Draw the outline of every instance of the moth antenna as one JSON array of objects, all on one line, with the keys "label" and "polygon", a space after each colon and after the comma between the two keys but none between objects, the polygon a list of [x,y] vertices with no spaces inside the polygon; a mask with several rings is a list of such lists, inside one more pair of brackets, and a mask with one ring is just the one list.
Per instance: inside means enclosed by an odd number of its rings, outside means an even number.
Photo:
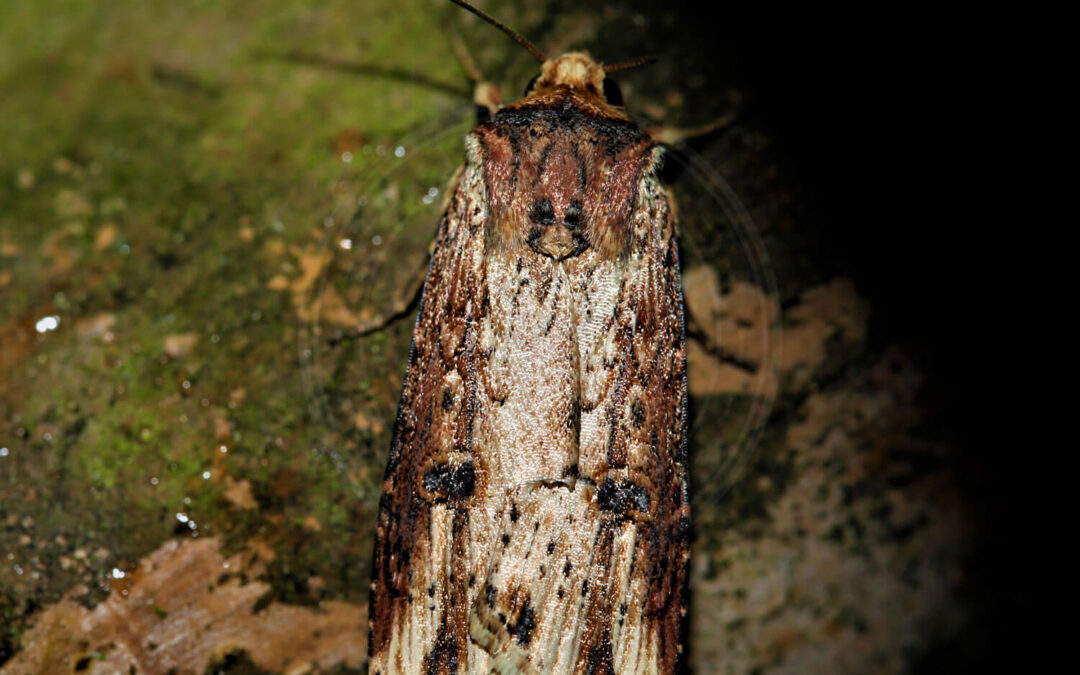
[{"label": "moth antenna", "polygon": [[502,31],[523,47],[540,62],[543,63],[548,60],[546,56],[526,39],[514,31],[510,28],[484,12],[462,0],[449,0],[453,3],[469,11]]},{"label": "moth antenna", "polygon": [[605,73],[611,73],[618,72],[654,63],[658,61],[658,57],[654,56],[646,56],[619,62],[612,64],[604,64],[603,69]]}]

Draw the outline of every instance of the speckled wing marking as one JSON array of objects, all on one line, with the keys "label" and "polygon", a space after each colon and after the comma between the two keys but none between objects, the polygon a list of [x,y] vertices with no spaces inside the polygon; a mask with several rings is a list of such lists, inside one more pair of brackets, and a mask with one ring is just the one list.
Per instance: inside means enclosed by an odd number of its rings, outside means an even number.
[{"label": "speckled wing marking", "polygon": [[687,414],[684,323],[677,246],[669,200],[651,170],[642,179],[630,227],[632,240],[610,318],[606,319],[595,342],[583,358],[583,381],[580,473],[592,477],[597,489],[594,503],[600,514],[601,530],[593,544],[593,579],[603,590],[592,599],[582,651],[594,673],[673,673],[679,660],[681,623],[686,611],[686,586],[691,528],[687,481]]},{"label": "speckled wing marking", "polygon": [[479,361],[477,325],[489,308],[485,294],[484,242],[485,214],[482,185],[477,185],[475,166],[463,172],[441,224],[416,326],[379,506],[370,608],[369,641],[370,673],[461,673],[467,662],[467,613],[470,591],[476,582],[469,561],[471,510],[489,482],[475,451],[473,434],[479,403]]},{"label": "speckled wing marking", "polygon": [[500,536],[493,545],[488,573],[472,612],[471,637],[493,655],[493,669],[503,673],[672,673],[679,659],[680,629],[686,606],[685,588],[690,530],[685,448],[686,408],[683,323],[677,253],[669,205],[659,184],[651,174],[642,179],[630,229],[635,253],[615,262],[586,254],[566,274],[577,281],[571,287],[579,365],[578,480],[549,481],[518,487],[501,512]]}]

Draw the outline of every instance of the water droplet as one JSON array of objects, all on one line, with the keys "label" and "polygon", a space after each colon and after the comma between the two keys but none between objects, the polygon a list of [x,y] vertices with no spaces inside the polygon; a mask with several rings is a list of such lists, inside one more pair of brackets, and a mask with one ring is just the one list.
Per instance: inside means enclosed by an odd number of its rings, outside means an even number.
[{"label": "water droplet", "polygon": [[346,163],[350,163],[353,159],[353,155],[350,151],[346,151],[341,154],[342,161]]},{"label": "water droplet", "polygon": [[158,485],[159,481],[158,477],[151,477],[150,481],[151,485],[155,485],[154,486]]},{"label": "water droplet", "polygon": [[125,572],[118,568],[113,568],[111,572],[111,576],[115,579],[121,579],[125,577]]},{"label": "water droplet", "polygon": [[401,158],[405,156],[406,150],[404,146],[399,146],[395,147],[394,154],[396,157]]},{"label": "water droplet", "polygon": [[222,445],[219,447],[221,454],[225,454],[229,451],[226,445]]},{"label": "water droplet", "polygon": [[188,390],[191,388],[191,384],[189,380],[184,380],[182,383],[182,387],[184,390]]},{"label": "water droplet", "polygon": [[380,246],[383,242],[383,238],[379,235],[374,235],[371,240],[373,245],[378,246]]},{"label": "water droplet", "polygon": [[350,250],[352,247],[352,240],[347,238],[341,240],[339,244],[342,249],[346,250]]},{"label": "water droplet", "polygon": [[8,448],[6,447],[0,447],[0,458],[6,457],[9,456],[10,452]]},{"label": "water droplet", "polygon": [[208,480],[211,476],[212,475],[210,471],[205,471],[202,473],[202,477],[204,480]]},{"label": "water droplet", "polygon": [[35,326],[37,333],[45,333],[56,329],[59,325],[60,321],[60,317],[56,315],[50,315],[42,318],[36,322]]},{"label": "water droplet", "polygon": [[187,523],[190,519],[184,512],[179,512],[174,515],[178,521],[182,523]]}]

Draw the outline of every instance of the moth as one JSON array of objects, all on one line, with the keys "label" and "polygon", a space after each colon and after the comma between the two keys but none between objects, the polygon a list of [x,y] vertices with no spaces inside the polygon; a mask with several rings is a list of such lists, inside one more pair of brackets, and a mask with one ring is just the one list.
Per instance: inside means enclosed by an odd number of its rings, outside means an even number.
[{"label": "moth", "polygon": [[452,181],[423,288],[378,511],[370,601],[370,673],[672,673],[680,661],[691,531],[687,479],[687,391],[683,305],[674,207],[658,176],[664,149],[624,113],[611,74],[644,60],[604,66],[582,51],[550,59],[504,25],[460,0],[451,0],[505,31],[538,58],[542,66],[521,100],[499,108],[466,137],[466,160]]}]

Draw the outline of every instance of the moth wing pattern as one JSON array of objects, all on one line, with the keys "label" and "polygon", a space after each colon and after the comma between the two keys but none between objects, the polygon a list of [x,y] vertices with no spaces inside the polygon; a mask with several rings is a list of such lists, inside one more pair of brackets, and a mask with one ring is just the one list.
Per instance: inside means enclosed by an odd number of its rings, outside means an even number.
[{"label": "moth wing pattern", "polygon": [[484,221],[482,198],[464,176],[452,190],[448,208],[440,225],[416,323],[378,511],[369,622],[370,673],[453,672],[466,662],[462,630],[452,627],[466,625],[469,585],[451,582],[469,573],[467,507],[480,479],[472,453],[471,418],[477,407],[476,327],[485,308],[472,292],[484,287],[482,258]]},{"label": "moth wing pattern", "polygon": [[493,545],[489,573],[473,607],[470,636],[493,655],[493,669],[503,673],[579,672],[610,673],[673,673],[680,658],[680,629],[687,604],[685,595],[690,529],[686,466],[686,397],[684,331],[678,259],[669,199],[651,171],[644,175],[631,221],[640,254],[617,265],[590,273],[591,286],[577,287],[576,306],[591,309],[581,314],[579,327],[581,415],[579,437],[579,479],[572,490],[565,484],[535,484],[516,489],[501,511],[501,535]]}]

